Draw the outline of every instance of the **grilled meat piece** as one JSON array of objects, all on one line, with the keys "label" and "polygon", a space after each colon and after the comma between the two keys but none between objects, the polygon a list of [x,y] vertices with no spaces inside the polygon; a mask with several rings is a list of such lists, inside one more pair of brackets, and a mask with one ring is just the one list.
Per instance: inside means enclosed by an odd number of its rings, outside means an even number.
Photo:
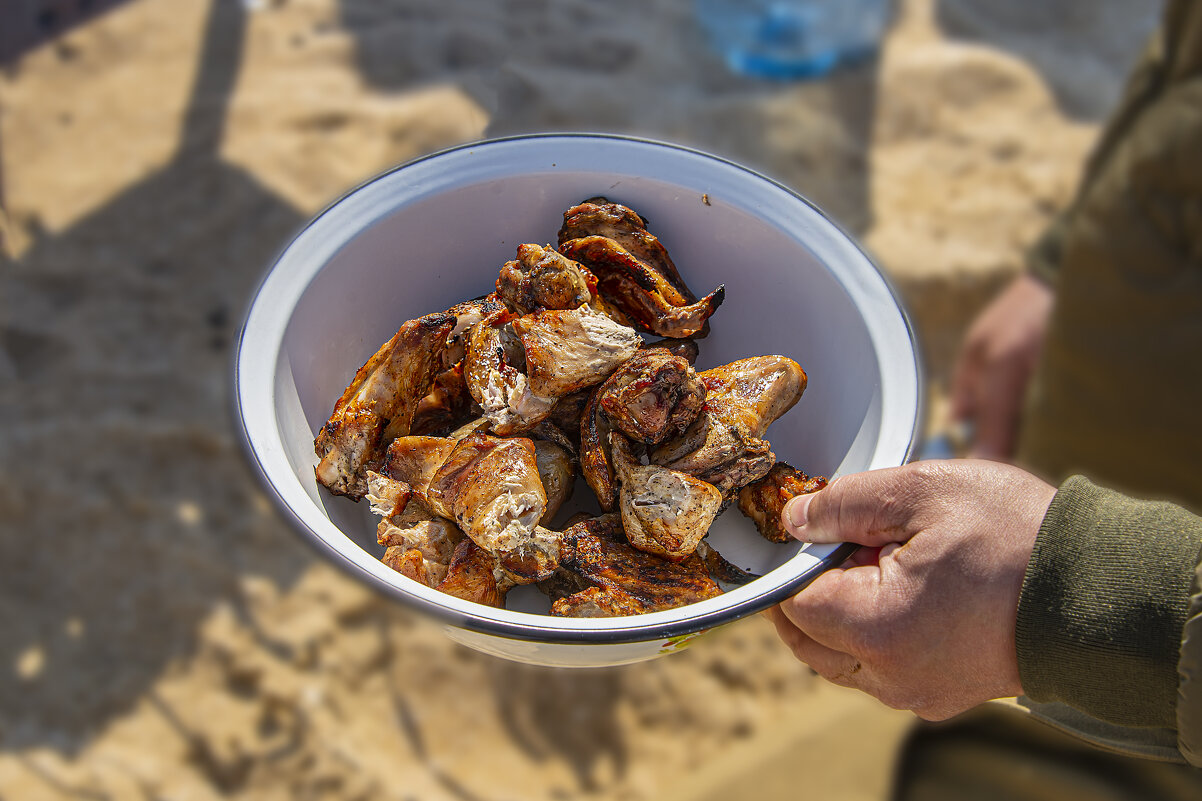
[{"label": "grilled meat piece", "polygon": [[482,548],[496,557],[499,565],[523,583],[538,581],[550,575],[558,564],[560,543],[555,533],[536,527],[547,507],[547,496],[538,473],[534,444],[525,438],[502,439],[475,432],[460,440],[431,479],[428,493],[431,507],[437,513],[454,520],[466,534]]},{"label": "grilled meat piece", "polygon": [[498,434],[509,434],[528,429],[549,415],[556,398],[537,394],[531,390],[527,377],[522,371],[525,367],[525,353],[510,324],[514,318],[512,313],[504,309],[492,313],[472,329],[464,362],[465,382],[472,397],[482,408],[485,416]]},{"label": "grilled meat piece", "polygon": [[665,277],[610,238],[601,236],[588,236],[566,241],[559,247],[562,254],[586,266],[598,279],[598,289],[601,296],[616,306],[642,329],[665,337],[680,338],[691,337],[701,332],[706,322],[723,301],[725,291],[722,285],[707,297],[692,303]]},{"label": "grilled meat piece", "polygon": [[389,445],[379,472],[394,480],[405,483],[414,492],[423,497],[428,493],[430,481],[449,456],[456,446],[456,441],[447,437],[415,436],[399,437]]},{"label": "grilled meat piece", "polygon": [[[721,594],[721,589],[708,574],[702,560],[694,554],[677,564],[634,549],[626,542],[619,515],[608,514],[581,522],[566,529],[562,534],[561,569],[575,580],[592,585],[597,589],[584,591],[587,595],[579,600],[574,593],[552,605],[552,615],[587,614],[628,614],[657,611],[685,605]],[[629,597],[636,599],[638,604],[630,602]]]},{"label": "grilled meat piece", "polygon": [[573,460],[569,452],[563,447],[549,440],[537,439],[533,441],[537,471],[547,497],[546,509],[539,521],[539,525],[547,525],[562,506],[571,497],[575,484],[576,472]]},{"label": "grilled meat piece", "polygon": [[670,435],[682,433],[698,415],[705,399],[706,388],[687,361],[662,348],[638,351],[605,380],[600,390],[599,405],[613,426],[635,441],[650,444],[658,443]]},{"label": "grilled meat piece", "polygon": [[561,255],[549,245],[544,248],[536,244],[522,244],[517,247],[517,259],[506,263],[502,268],[496,284],[497,293],[509,308],[522,315],[548,309],[568,310],[577,308],[592,299],[597,280],[577,263]]},{"label": "grilled meat piece", "polygon": [[359,370],[336,404],[330,418],[315,437],[315,451],[319,459],[315,472],[317,480],[332,492],[359,500],[367,490],[366,471],[377,463],[384,447],[391,438],[408,434],[412,420],[420,401],[428,392],[437,371],[439,358],[457,318],[448,314],[432,314],[405,323]]},{"label": "grilled meat piece", "polygon": [[557,399],[601,382],[642,346],[642,339],[633,329],[614,323],[611,319],[587,306],[578,309],[547,311],[524,316],[514,321],[513,326],[524,347],[526,372],[530,391],[542,397]]},{"label": "grilled meat piece", "polygon": [[506,594],[514,585],[497,566],[497,560],[469,538],[465,538],[456,545],[444,579],[435,586],[439,591],[466,600],[499,608],[503,607]]},{"label": "grilled meat piece", "polygon": [[782,522],[782,513],[785,503],[793,497],[818,491],[828,484],[826,477],[811,477],[783,462],[777,462],[765,477],[744,487],[738,493],[738,508],[755,523],[761,535],[771,542],[784,543],[792,539]]},{"label": "grilled meat piece", "polygon": [[728,424],[736,425],[749,436],[762,437],[770,424],[794,406],[801,397],[807,385],[807,376],[798,363],[784,356],[771,355],[746,358],[705,371],[699,375],[707,388],[706,406]]},{"label": "grilled meat piece", "polygon": [[734,490],[766,475],[776,461],[769,444],[762,437],[769,425],[794,405],[801,396],[806,386],[806,375],[796,362],[783,356],[760,356],[741,360],[701,373],[700,377],[707,389],[706,399],[699,417],[684,433],[663,443],[650,454],[650,462],[682,471],[715,485],[727,499],[733,496]]},{"label": "grilled meat piece", "polygon": [[596,197],[585,201],[567,210],[564,214],[564,221],[558,235],[558,242],[561,246],[568,241],[589,236],[603,236],[613,240],[664,277],[679,293],[686,303],[694,303],[697,299],[684,282],[665,248],[656,237],[648,232],[645,220],[633,210],[620,204],[609,202],[605,197]]},{"label": "grilled meat piece", "polygon": [[619,503],[624,530],[629,544],[638,550],[657,555],[672,562],[679,562],[690,556],[709,529],[722,504],[722,493],[714,486],[682,472],[655,465],[643,465],[634,457],[628,440],[617,432],[611,432],[610,439],[615,467],[620,486]]},{"label": "grilled meat piece", "polygon": [[606,511],[613,510],[616,499],[615,475],[608,451],[610,427],[608,419],[602,414],[600,407],[600,387],[592,393],[580,420],[581,445],[579,451],[579,460],[582,474],[595,495],[601,508]]},{"label": "grilled meat piece", "polygon": [[414,580],[432,588],[446,576],[456,545],[466,537],[453,523],[434,514],[420,497],[414,495],[408,485],[370,470],[368,476],[369,491],[366,496],[372,505],[372,511],[382,517],[377,528],[377,542],[386,548],[383,563]]},{"label": "grilled meat piece", "polygon": [[569,617],[614,617],[636,615],[655,610],[646,602],[620,589],[613,587],[592,586],[581,591],[561,598],[552,603],[550,614],[554,616]]}]

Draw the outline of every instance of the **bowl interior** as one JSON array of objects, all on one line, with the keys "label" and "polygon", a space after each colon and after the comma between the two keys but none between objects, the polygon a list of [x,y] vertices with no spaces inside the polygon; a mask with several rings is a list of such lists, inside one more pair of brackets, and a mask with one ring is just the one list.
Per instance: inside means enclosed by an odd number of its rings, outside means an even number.
[{"label": "bowl interior", "polygon": [[[502,140],[449,151],[402,167],[361,187],[321,215],[285,250],[260,289],[247,320],[238,365],[238,399],[248,442],[266,479],[300,523],[356,569],[399,594],[443,601],[379,564],[374,521],[365,503],[356,504],[318,489],[313,474],[313,436],[358,368],[404,321],[492,291],[499,268],[523,242],[554,243],[565,209],[586,198],[601,194],[636,209],[665,245],[688,284],[700,296],[725,283],[727,296],[700,345],[699,371],[752,355],[784,354],[801,363],[810,381],[802,400],[767,431],[777,457],[811,474],[832,475],[905,462],[913,442],[919,410],[918,369],[912,332],[885,281],[855,244],[798,195],[735,165],[685,149],[620,138],[558,136]],[[774,574],[705,604],[712,612],[777,586],[806,559],[819,560],[825,551],[766,543],[735,507],[718,517],[709,538],[729,560],[752,572]],[[532,588],[514,592],[507,611],[472,610],[519,620],[547,608],[546,600]],[[561,519],[575,509],[597,510],[591,492],[581,480]],[[549,620],[541,615],[526,622],[540,626]]]}]

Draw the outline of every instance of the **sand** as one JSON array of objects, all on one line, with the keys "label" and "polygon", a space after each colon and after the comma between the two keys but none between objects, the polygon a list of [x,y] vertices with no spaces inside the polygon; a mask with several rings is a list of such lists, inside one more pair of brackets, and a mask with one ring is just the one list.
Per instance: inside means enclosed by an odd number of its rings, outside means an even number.
[{"label": "sand", "polygon": [[306,219],[347,188],[402,160],[484,136],[547,130],[609,130],[683,142],[743,162],[801,190],[866,243],[903,294],[921,334],[930,380],[932,426],[943,424],[942,390],[958,336],[989,294],[1021,269],[1023,250],[1070,193],[1084,157],[1157,10],[1143,4],[1043,2],[1005,11],[985,2],[906,1],[877,61],[815,83],[760,83],[730,75],[701,39],[686,0],[666,2],[274,0],[247,5],[199,0],[133,0],[9,64],[0,75],[4,255],[0,267],[0,708],[0,798],[652,799],[793,798],[883,799],[896,744],[913,718],[811,676],[756,617],[719,630],[678,655],[615,670],[561,671],[505,663],[449,643],[438,628],[367,591],[313,556],[272,509],[246,469],[228,419],[230,350],[247,298],[272,255]]}]

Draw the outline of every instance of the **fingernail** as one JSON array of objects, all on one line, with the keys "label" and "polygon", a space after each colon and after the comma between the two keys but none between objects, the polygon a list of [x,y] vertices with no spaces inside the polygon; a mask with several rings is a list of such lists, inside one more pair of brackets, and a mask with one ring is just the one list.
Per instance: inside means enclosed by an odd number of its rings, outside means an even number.
[{"label": "fingernail", "polygon": [[812,498],[811,494],[805,494],[794,497],[787,502],[784,511],[785,516],[790,525],[797,528],[805,525],[808,519],[807,513],[809,504]]}]

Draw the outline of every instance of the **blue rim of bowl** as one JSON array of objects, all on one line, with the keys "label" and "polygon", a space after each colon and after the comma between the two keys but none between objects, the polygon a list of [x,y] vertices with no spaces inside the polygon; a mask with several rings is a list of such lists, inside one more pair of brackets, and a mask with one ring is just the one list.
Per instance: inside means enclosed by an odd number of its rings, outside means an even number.
[{"label": "blue rim of bowl", "polygon": [[795,197],[837,230],[866,258],[892,297],[913,347],[917,396],[910,438],[901,465],[912,459],[919,441],[925,403],[921,358],[916,330],[894,284],[856,238],[811,201],[795,190],[740,163],[692,147],[645,137],[607,133],[573,132],[550,132],[525,134],[477,140],[426,154],[381,172],[347,190],[301,226],[285,244],[277,250],[246,303],[232,361],[232,414],[243,452],[275,506],[316,552],[352,577],[370,585],[374,589],[440,621],[481,634],[522,641],[551,644],[578,645],[627,644],[653,642],[709,630],[775,606],[800,591],[821,574],[840,565],[861,547],[852,543],[841,543],[816,563],[774,589],[723,609],[667,623],[638,624],[641,615],[629,616],[630,626],[602,629],[558,629],[468,615],[416,596],[367,574],[313,530],[282,497],[252,445],[240,397],[239,365],[245,340],[246,325],[265,284],[290,246],[330,211],[363,188],[411,166],[454,153],[508,142],[547,139],[596,139],[626,141],[684,152],[734,167]]}]

